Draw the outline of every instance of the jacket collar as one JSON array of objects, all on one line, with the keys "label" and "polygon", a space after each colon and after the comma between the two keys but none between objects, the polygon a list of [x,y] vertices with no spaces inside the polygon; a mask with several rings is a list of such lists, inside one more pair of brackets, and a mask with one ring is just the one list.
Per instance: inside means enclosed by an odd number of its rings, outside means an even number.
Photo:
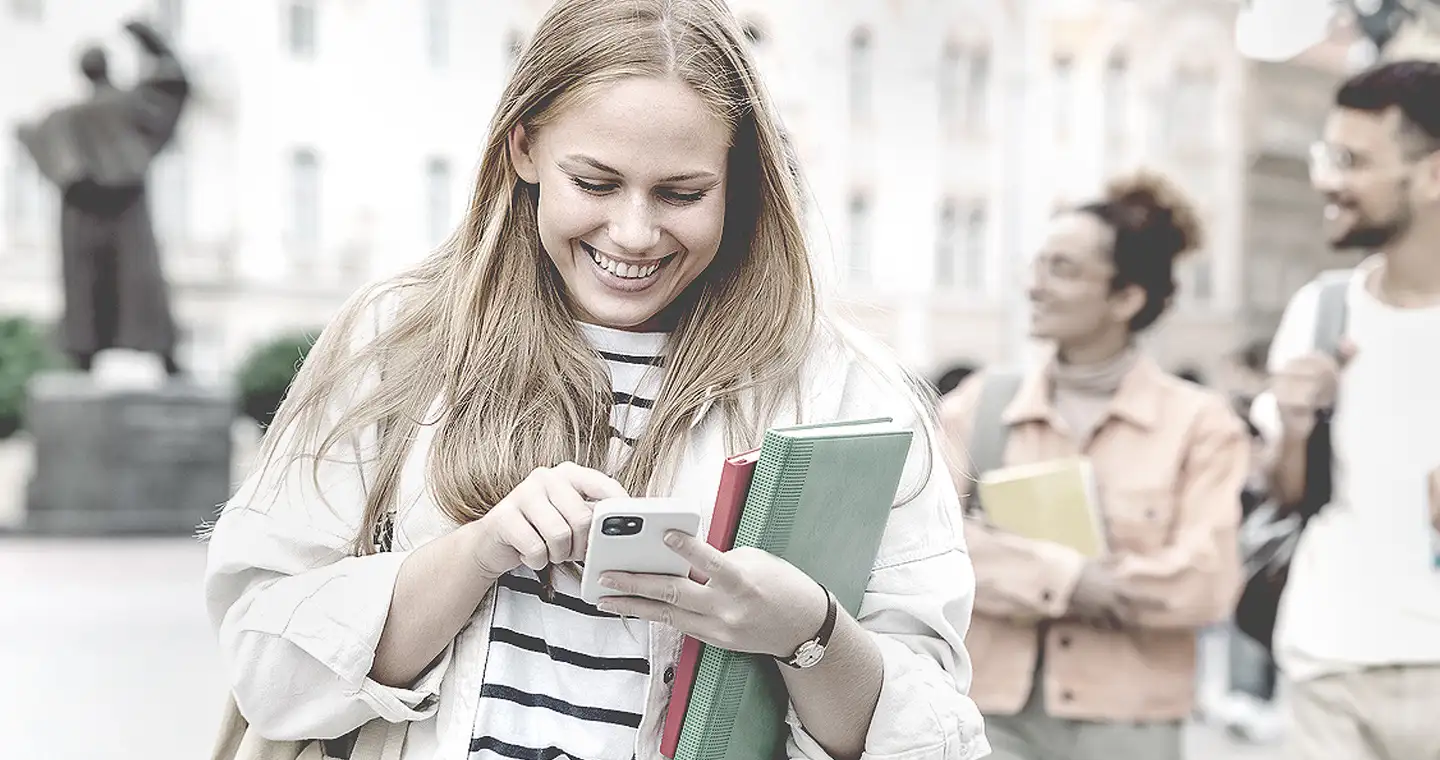
[{"label": "jacket collar", "polygon": [[[1137,360],[1135,365],[1125,376],[1107,409],[1105,417],[1118,419],[1147,430],[1152,429],[1158,422],[1163,401],[1163,391],[1169,376],[1153,359],[1142,354]],[[1056,360],[1053,355],[1038,370],[1027,375],[1012,401],[1007,407],[1002,418],[1008,426],[1028,422],[1053,422],[1056,418],[1050,395],[1049,369]]]}]

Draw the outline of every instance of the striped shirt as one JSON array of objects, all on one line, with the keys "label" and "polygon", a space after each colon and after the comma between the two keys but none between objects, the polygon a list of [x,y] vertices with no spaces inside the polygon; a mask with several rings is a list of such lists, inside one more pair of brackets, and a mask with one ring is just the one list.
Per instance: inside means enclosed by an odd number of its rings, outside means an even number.
[{"label": "striped shirt", "polygon": [[[492,634],[470,748],[471,760],[555,760],[630,760],[636,753],[636,737],[645,705],[649,672],[649,629],[646,623],[605,614],[580,599],[579,581],[563,573],[552,573],[555,595],[546,602],[536,573],[522,566],[500,579],[489,627]],[[645,429],[662,381],[665,333],[627,333],[581,323],[583,333],[607,364],[614,396],[610,420],[609,469],[614,472]]]}]

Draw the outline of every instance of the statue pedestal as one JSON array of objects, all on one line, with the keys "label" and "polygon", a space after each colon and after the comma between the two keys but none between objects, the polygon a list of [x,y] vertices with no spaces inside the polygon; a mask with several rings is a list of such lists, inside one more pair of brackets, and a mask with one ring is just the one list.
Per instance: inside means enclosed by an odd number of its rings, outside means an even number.
[{"label": "statue pedestal", "polygon": [[233,401],[223,392],[182,381],[111,383],[82,373],[66,372],[39,375],[30,382],[26,426],[34,443],[33,473],[28,488],[23,532],[67,535],[192,534],[202,522],[211,520],[231,493]]}]

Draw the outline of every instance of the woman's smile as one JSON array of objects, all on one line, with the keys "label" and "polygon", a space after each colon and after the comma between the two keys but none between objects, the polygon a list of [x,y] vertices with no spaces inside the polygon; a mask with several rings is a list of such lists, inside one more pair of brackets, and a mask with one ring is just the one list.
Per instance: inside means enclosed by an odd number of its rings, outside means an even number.
[{"label": "woman's smile", "polygon": [[612,256],[583,241],[578,241],[578,246],[592,264],[591,270],[601,284],[611,289],[626,293],[640,292],[648,289],[661,279],[661,273],[675,256],[673,253],[661,258],[643,263],[628,262],[621,258]]}]

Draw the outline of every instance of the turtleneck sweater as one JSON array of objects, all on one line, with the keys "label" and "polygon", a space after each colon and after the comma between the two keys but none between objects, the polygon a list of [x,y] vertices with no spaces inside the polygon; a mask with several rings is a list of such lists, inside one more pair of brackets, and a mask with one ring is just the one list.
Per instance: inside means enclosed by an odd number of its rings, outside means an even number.
[{"label": "turtleneck sweater", "polygon": [[1131,346],[1115,355],[1098,363],[1084,364],[1066,363],[1057,356],[1050,364],[1048,374],[1051,386],[1051,402],[1056,414],[1068,427],[1075,441],[1083,447],[1101,423],[1123,380],[1134,367],[1139,357],[1139,350]]}]

